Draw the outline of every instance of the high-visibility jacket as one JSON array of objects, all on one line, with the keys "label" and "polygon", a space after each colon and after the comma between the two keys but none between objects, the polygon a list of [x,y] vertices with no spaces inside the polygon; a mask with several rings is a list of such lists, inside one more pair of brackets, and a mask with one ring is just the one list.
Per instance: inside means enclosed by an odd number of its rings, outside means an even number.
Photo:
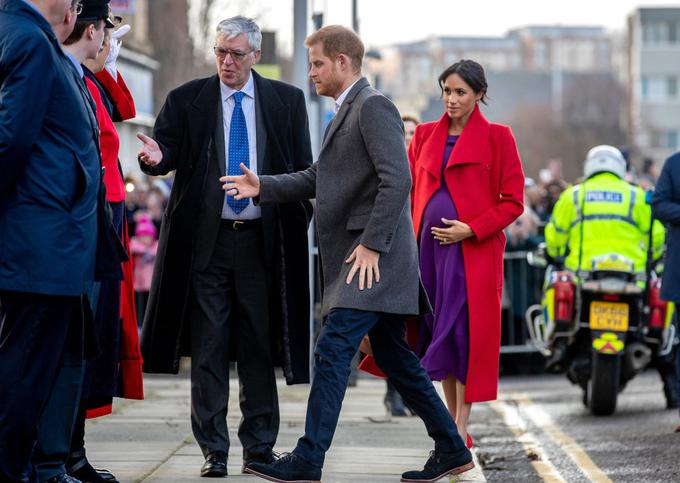
[{"label": "high-visibility jacket", "polygon": [[[651,207],[643,190],[619,178],[613,174],[605,172],[592,176],[581,184],[571,186],[562,193],[553,210],[551,218],[545,230],[546,246],[549,255],[553,257],[565,257],[565,267],[570,270],[591,270],[593,259],[608,254],[616,254],[633,261],[636,273],[644,272],[647,259],[647,250],[650,238],[651,214]],[[652,230],[653,257],[658,258],[662,253],[665,235],[663,225],[655,220]]]}]

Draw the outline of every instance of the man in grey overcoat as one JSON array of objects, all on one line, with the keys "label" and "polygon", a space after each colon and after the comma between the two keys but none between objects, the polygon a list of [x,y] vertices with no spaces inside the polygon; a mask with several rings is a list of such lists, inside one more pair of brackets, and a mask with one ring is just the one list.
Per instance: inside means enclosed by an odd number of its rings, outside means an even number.
[{"label": "man in grey overcoat", "polygon": [[421,296],[416,244],[409,206],[411,179],[403,138],[403,127],[398,110],[360,75],[364,48],[355,32],[340,26],[326,26],[308,37],[305,44],[309,49],[310,75],[318,94],[335,99],[336,115],[327,130],[317,162],[305,171],[273,176],[259,176],[242,166],[243,175],[221,177],[228,195],[237,199],[258,197],[261,205],[313,198],[317,200],[317,229],[322,285],[322,314],[326,318],[315,348],[315,371],[308,403],[305,432],[293,452],[270,464],[251,464],[247,471],[272,481],[319,481],[326,451],[330,446],[337,423],[350,372],[350,362],[364,336],[368,333],[375,359],[407,402],[424,421],[428,432],[435,442],[435,449],[423,470],[404,473],[402,481],[432,481],[445,475],[459,473],[473,467],[471,455],[458,434],[456,426],[415,355],[405,343],[405,317],[422,313],[429,305]]}]

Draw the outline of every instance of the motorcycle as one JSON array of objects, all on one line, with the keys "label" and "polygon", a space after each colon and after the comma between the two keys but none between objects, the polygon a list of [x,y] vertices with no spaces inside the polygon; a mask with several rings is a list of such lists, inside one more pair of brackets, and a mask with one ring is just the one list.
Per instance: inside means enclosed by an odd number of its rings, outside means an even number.
[{"label": "motorcycle", "polygon": [[530,306],[526,312],[527,329],[533,343],[548,359],[546,368],[553,372],[565,372],[569,380],[583,389],[583,402],[593,415],[612,415],[615,411],[618,395],[630,380],[651,364],[668,364],[671,359],[675,340],[674,305],[660,299],[661,280],[653,269],[641,276],[635,273],[633,262],[616,254],[609,254],[593,259],[591,270],[575,273],[562,269],[560,260],[549,260],[544,245],[528,255],[529,265],[540,267],[547,267],[541,304]]}]

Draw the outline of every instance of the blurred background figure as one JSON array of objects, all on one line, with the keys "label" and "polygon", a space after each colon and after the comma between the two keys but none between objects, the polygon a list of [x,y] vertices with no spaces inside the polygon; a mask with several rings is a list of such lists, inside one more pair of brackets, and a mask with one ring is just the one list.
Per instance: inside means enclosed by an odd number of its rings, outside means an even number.
[{"label": "blurred background figure", "polygon": [[147,214],[142,214],[137,218],[134,235],[130,241],[130,251],[134,261],[134,273],[135,303],[138,322],[140,329],[148,300],[158,243],[158,231],[155,225]]},{"label": "blurred background figure", "polygon": [[157,232],[160,232],[162,217],[164,212],[167,199],[162,191],[155,185],[146,192],[144,199],[144,217],[148,218],[156,227]]},{"label": "blurred background figure", "polygon": [[537,217],[541,224],[545,224],[549,220],[551,211],[548,206],[547,197],[545,196],[545,192],[536,182],[533,178],[526,177],[525,180],[525,187],[524,191],[525,195],[525,203],[533,212]]},{"label": "blurred background figure", "polygon": [[148,186],[138,178],[129,175],[125,177],[126,196],[125,203],[125,213],[130,233],[135,234],[135,229],[136,221],[135,217],[138,211],[142,211],[145,209],[146,197]]},{"label": "blurred background figure", "polygon": [[416,126],[421,122],[413,116],[407,115],[402,117],[403,125],[404,123],[404,128],[405,144],[407,149],[415,132]]},{"label": "blurred background figure", "polygon": [[506,230],[507,242],[506,247],[506,251],[528,251],[536,248],[543,239],[539,233],[539,229],[540,221],[536,215],[530,207],[526,207],[524,213],[511,224]]}]

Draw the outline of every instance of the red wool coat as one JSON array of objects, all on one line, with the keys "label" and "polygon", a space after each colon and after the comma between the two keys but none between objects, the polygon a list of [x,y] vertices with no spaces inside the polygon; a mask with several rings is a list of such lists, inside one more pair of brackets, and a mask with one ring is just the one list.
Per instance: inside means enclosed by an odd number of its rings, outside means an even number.
[{"label": "red wool coat", "polygon": [[[144,399],[142,371],[142,358],[139,344],[136,313],[134,302],[133,269],[132,260],[122,263],[123,277],[120,304],[121,331],[118,391],[116,396],[128,399]],[[87,77],[86,84],[96,106],[96,114],[100,129],[100,146],[102,157],[102,164],[106,169],[104,175],[104,183],[107,191],[106,196],[108,202],[119,202],[125,200],[125,188],[118,160],[119,146],[119,139],[115,126],[104,105],[98,87]],[[132,119],[136,114],[134,101],[120,73],[115,80],[105,69],[95,75],[98,81],[102,84],[115,108],[116,116],[120,120]],[[93,418],[112,413],[112,404],[87,410],[87,418]],[[129,254],[129,238],[126,221],[124,221],[123,245]]]},{"label": "red wool coat", "polygon": [[[466,389],[466,402],[477,402],[496,399],[499,367],[501,320],[501,295],[503,280],[503,256],[505,245],[504,229],[523,212],[524,175],[514,137],[509,127],[487,122],[477,106],[453,149],[444,172],[445,183],[453,199],[461,221],[469,225],[476,236],[462,241],[468,296],[470,345]],[[412,198],[412,213],[415,232],[419,236],[424,208],[441,183],[441,164],[448,132],[449,118],[445,113],[438,122],[425,123],[418,126],[409,147],[409,157],[413,179]]]}]

